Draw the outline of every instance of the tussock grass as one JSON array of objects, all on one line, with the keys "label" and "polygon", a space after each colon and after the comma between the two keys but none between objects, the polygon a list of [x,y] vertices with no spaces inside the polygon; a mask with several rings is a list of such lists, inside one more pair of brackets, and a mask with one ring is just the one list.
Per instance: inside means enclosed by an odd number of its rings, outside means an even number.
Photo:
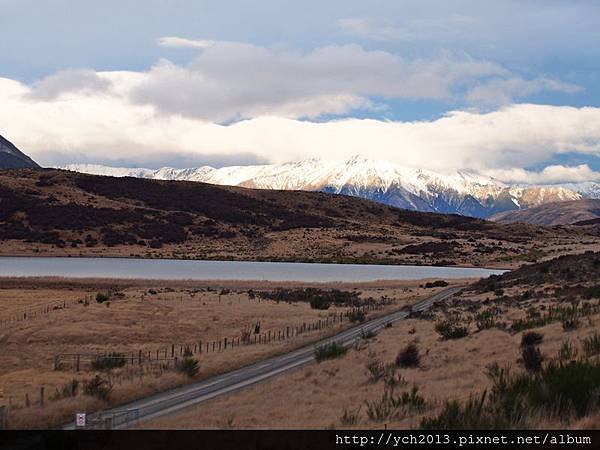
[{"label": "tussock grass", "polygon": [[435,326],[435,331],[440,335],[443,340],[455,339],[459,339],[468,336],[469,332],[467,324],[464,324],[458,317],[453,317],[448,319],[437,322]]},{"label": "tussock grass", "polygon": [[587,357],[598,355],[600,354],[600,336],[597,332],[593,335],[584,339],[582,343],[584,352]]},{"label": "tussock grass", "polygon": [[436,416],[423,419],[420,426],[426,429],[491,429],[522,428],[534,426],[536,420],[542,418],[566,421],[573,418],[578,419],[600,407],[600,398],[597,394],[600,387],[600,362],[585,360],[573,361],[568,363],[552,360],[537,373],[527,373],[513,374],[508,367],[492,366],[488,373],[492,381],[492,387],[489,393],[485,392],[478,398],[472,398],[465,402],[454,401],[446,403],[442,411]]},{"label": "tussock grass", "polygon": [[411,390],[403,392],[399,395],[395,395],[392,389],[385,389],[383,395],[377,400],[365,402],[367,416],[371,421],[382,422],[387,420],[396,419],[405,416],[406,414],[420,412],[424,411],[427,403],[424,397],[420,395],[418,386],[414,385]]}]

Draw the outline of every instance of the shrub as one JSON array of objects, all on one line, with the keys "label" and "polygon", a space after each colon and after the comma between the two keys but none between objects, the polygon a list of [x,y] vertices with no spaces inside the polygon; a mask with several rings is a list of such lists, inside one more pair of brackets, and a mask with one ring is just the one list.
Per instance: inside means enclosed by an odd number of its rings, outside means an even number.
[{"label": "shrub", "polygon": [[532,345],[528,345],[523,348],[521,353],[523,365],[528,372],[537,373],[541,371],[542,367],[543,359],[544,359],[539,349]]},{"label": "shrub", "polygon": [[310,299],[310,307],[313,309],[322,310],[326,310],[330,307],[330,303],[326,298],[322,297],[314,297]]},{"label": "shrub", "polygon": [[397,374],[397,366],[393,363],[385,365],[385,372],[383,380],[384,382],[385,388],[389,389],[390,391],[394,391],[396,387],[405,385],[408,383],[401,374]]},{"label": "shrub", "polygon": [[365,401],[366,408],[366,412],[369,419],[373,421],[382,422],[388,420],[397,416],[397,410],[394,406],[390,399],[390,394],[386,391],[380,399],[372,402]]},{"label": "shrub", "polygon": [[543,336],[542,334],[537,332],[531,331],[532,332],[527,332],[522,335],[521,343],[521,347],[531,346],[535,346],[540,344],[543,340]]},{"label": "shrub", "polygon": [[376,358],[374,354],[369,354],[369,356],[366,364],[366,368],[369,374],[369,381],[374,383],[380,380],[384,377],[385,371],[385,366],[383,362],[377,358]]},{"label": "shrub", "polygon": [[340,423],[347,426],[352,425],[356,425],[358,422],[360,418],[360,411],[362,406],[359,406],[359,408],[353,411],[351,410],[347,410],[345,407],[342,415],[340,418]]},{"label": "shrub", "polygon": [[99,292],[96,295],[96,302],[98,303],[102,303],[107,301],[111,298],[110,297],[109,293]]},{"label": "shrub", "polygon": [[556,420],[578,419],[600,405],[597,393],[600,386],[600,361],[579,360],[567,363],[552,361],[538,373],[534,374],[527,372],[512,376],[508,368],[490,371],[493,385],[489,396],[484,392],[480,399],[472,398],[464,404],[456,401],[446,403],[443,411],[436,417],[422,420],[420,428],[433,429],[494,429],[527,428],[533,426],[541,417]]},{"label": "shrub", "polygon": [[380,399],[372,402],[365,401],[367,415],[370,420],[379,422],[400,417],[407,412],[421,412],[425,409],[426,403],[425,399],[418,393],[418,388],[415,384],[410,392],[404,392],[398,396],[394,396],[392,391],[386,389]]},{"label": "shrub", "polygon": [[348,314],[348,317],[351,323],[361,323],[365,321],[366,320],[366,316],[365,312],[359,309],[356,308],[351,310]]},{"label": "shrub", "polygon": [[420,356],[418,346],[414,343],[410,343],[403,349],[399,353],[396,358],[396,365],[400,367],[417,367],[420,363]]},{"label": "shrub", "polygon": [[453,339],[457,339],[465,337],[469,334],[467,326],[460,323],[458,319],[453,318],[451,319],[445,320],[438,322],[435,326],[435,330],[444,340]]},{"label": "shrub", "polygon": [[123,367],[126,363],[126,358],[124,354],[116,352],[112,352],[107,354],[103,355],[96,356],[92,361],[91,365],[93,370],[109,370],[114,368]]},{"label": "shrub", "polygon": [[401,407],[406,409],[412,412],[420,412],[425,409],[426,403],[424,397],[419,394],[417,385],[413,385],[413,386],[410,392],[404,392],[399,396],[391,399],[397,408]]},{"label": "shrub", "polygon": [[199,370],[199,365],[198,360],[189,356],[185,356],[178,365],[177,370],[182,373],[183,373],[189,377],[192,378],[196,376]]},{"label": "shrub", "polygon": [[475,321],[478,331],[482,331],[483,330],[492,328],[497,326],[496,318],[499,314],[499,310],[495,308],[491,308],[480,313],[475,316]]},{"label": "shrub", "polygon": [[576,358],[578,352],[576,347],[568,340],[563,342],[560,348],[557,356],[560,361],[572,360]]},{"label": "shrub", "polygon": [[317,363],[328,359],[334,359],[342,356],[346,354],[347,348],[336,342],[330,342],[332,343],[321,345],[316,347],[314,353]]},{"label": "shrub", "polygon": [[471,397],[464,404],[455,400],[446,402],[442,410],[437,417],[430,417],[422,419],[420,424],[420,428],[425,429],[438,429],[442,430],[457,429],[509,429],[511,424],[502,417],[486,411],[486,391],[479,398]]},{"label": "shrub", "polygon": [[54,400],[53,401],[65,398],[74,397],[77,395],[78,385],[79,387],[79,380],[73,379],[66,384],[59,390],[57,387],[54,394],[50,396],[50,400]]},{"label": "shrub", "polygon": [[250,344],[251,342],[251,336],[252,334],[250,329],[244,329],[241,331],[241,335],[240,339],[242,343],[246,344]]},{"label": "shrub", "polygon": [[580,320],[577,317],[573,316],[571,317],[567,317],[563,318],[561,322],[562,324],[562,328],[566,331],[570,331],[574,330],[578,328],[580,324]]},{"label": "shrub", "polygon": [[596,332],[594,335],[584,339],[583,342],[583,349],[587,357],[588,357],[600,354],[600,335]]},{"label": "shrub", "polygon": [[95,377],[89,380],[84,381],[84,394],[95,397],[101,400],[107,401],[110,397],[113,387],[109,380],[103,378],[99,375],[96,375]]},{"label": "shrub", "polygon": [[430,288],[441,287],[445,287],[449,285],[449,283],[444,280],[437,280],[433,282],[427,282],[424,287],[428,289]]},{"label": "shrub", "polygon": [[292,289],[280,288],[273,291],[262,291],[255,293],[262,298],[278,301],[297,302],[309,302],[314,309],[326,309],[332,304],[339,306],[350,306],[354,307],[359,306],[365,302],[360,299],[360,292],[356,291],[344,291],[336,289],[332,289],[328,290],[316,288],[304,288]]}]

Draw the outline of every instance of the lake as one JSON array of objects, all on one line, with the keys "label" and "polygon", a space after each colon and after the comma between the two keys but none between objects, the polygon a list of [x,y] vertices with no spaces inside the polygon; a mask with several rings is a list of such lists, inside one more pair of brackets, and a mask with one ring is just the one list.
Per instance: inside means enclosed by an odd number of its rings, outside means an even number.
[{"label": "lake", "polygon": [[342,282],[363,282],[381,280],[407,280],[429,278],[446,279],[472,277],[486,277],[493,274],[501,274],[506,271],[478,268],[396,265],[319,264],[315,263],[264,262],[192,260],[115,258],[55,257],[0,257],[0,277],[14,276],[19,277],[46,276],[73,277],[165,279],[218,280],[260,280],[269,281]]}]

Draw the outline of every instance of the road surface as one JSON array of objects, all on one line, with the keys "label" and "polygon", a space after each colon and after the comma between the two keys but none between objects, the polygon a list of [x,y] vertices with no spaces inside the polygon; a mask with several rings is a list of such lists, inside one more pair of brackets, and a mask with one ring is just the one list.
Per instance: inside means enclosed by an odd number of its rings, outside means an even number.
[{"label": "road surface", "polygon": [[[299,367],[315,360],[314,353],[315,347],[333,342],[349,347],[366,332],[377,332],[390,323],[406,318],[409,314],[409,309],[402,309],[344,330],[332,336],[285,354],[262,360],[245,367],[192,384],[164,392],[112,409],[92,414],[87,417],[88,423],[96,423],[95,427],[126,428],[137,423],[167,415],[188,407],[237,390]],[[413,305],[411,311],[424,311],[437,302],[446,300],[463,287],[453,287],[438,293]],[[64,429],[75,429],[75,422],[66,425]]]}]

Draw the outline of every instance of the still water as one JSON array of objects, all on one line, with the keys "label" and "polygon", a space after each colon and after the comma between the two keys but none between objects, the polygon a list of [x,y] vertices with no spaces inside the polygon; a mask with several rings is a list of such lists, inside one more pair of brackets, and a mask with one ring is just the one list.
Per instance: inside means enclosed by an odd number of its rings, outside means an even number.
[{"label": "still water", "polygon": [[0,257],[0,276],[16,276],[20,277],[41,276],[119,278],[213,280],[249,280],[327,282],[339,281],[344,282],[362,282],[380,280],[402,280],[432,278],[444,279],[471,277],[486,277],[493,274],[500,274],[506,271],[477,268],[442,267],[434,266],[333,264],[270,262],[222,261],[112,258],[23,257]]}]

